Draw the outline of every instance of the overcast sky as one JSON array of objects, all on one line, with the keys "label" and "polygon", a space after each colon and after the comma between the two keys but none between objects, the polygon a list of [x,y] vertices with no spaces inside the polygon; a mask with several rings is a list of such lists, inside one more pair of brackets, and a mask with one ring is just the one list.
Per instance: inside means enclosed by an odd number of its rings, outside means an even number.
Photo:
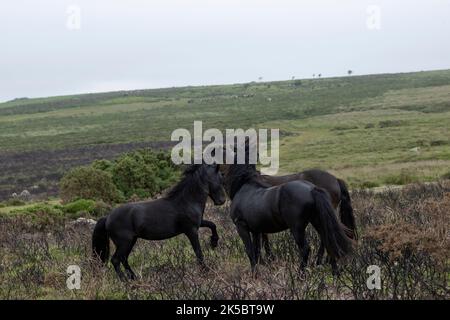
[{"label": "overcast sky", "polygon": [[313,73],[325,76],[343,76],[350,68],[356,74],[415,71],[450,68],[450,0],[388,0],[384,1],[348,0],[313,0],[307,1],[291,0],[139,0],[0,0],[0,101],[21,97],[36,97],[91,92],[190,85],[235,83],[253,81],[261,77],[266,81],[312,77]]}]

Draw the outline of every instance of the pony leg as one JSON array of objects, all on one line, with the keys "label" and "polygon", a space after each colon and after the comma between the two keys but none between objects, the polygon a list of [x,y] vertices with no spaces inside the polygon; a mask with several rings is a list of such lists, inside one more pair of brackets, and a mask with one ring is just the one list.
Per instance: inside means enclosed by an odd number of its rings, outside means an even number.
[{"label": "pony leg", "polygon": [[121,264],[121,260],[119,248],[116,248],[116,250],[112,257],[111,258],[111,263],[112,263],[116,273],[121,281],[125,281],[126,279],[126,277],[124,273],[122,272],[120,264]]},{"label": "pony leg", "polygon": [[261,234],[259,233],[252,233],[253,242],[253,246],[255,255],[255,262],[258,263],[260,262],[261,258]]},{"label": "pony leg", "polygon": [[205,267],[204,259],[199,240],[198,233],[198,229],[193,228],[189,231],[185,233],[189,240],[197,258],[197,260],[200,266]]},{"label": "pony leg", "polygon": [[128,249],[123,258],[122,263],[122,264],[127,272],[128,276],[131,280],[135,280],[136,278],[136,276],[134,272],[130,266],[128,262],[128,259],[129,255],[137,240],[137,238],[134,238],[132,242],[130,244],[127,249]]},{"label": "pony leg", "polygon": [[210,243],[212,248],[216,248],[218,244],[219,237],[216,226],[213,222],[206,220],[202,220],[201,223],[200,227],[206,227],[210,229],[212,233],[210,240]]},{"label": "pony leg", "polygon": [[316,265],[318,265],[318,266],[322,264],[323,257],[325,249],[324,246],[323,241],[321,241],[317,256]]},{"label": "pony leg", "polygon": [[252,272],[254,273],[255,271],[256,263],[254,250],[250,233],[247,227],[241,223],[238,222],[236,225],[237,231],[243,242],[245,246],[246,252],[250,261],[251,267]]},{"label": "pony leg", "polygon": [[267,258],[269,261],[273,259],[273,253],[271,249],[268,237],[268,235],[264,233],[262,235],[262,243],[263,243]]},{"label": "pony leg", "polygon": [[304,270],[307,265],[310,251],[310,248],[308,243],[306,239],[305,232],[306,226],[307,224],[302,221],[295,229],[291,229],[291,231],[293,235],[300,252],[301,260],[301,269]]},{"label": "pony leg", "polygon": [[330,257],[329,261],[331,265],[332,270],[332,274],[335,276],[339,276],[340,275],[340,271],[335,258],[331,257]]},{"label": "pony leg", "polygon": [[111,263],[113,264],[115,270],[121,281],[125,281],[127,278],[121,269],[120,265],[122,264],[127,272],[129,278],[134,279],[135,275],[128,263],[127,259],[137,239],[135,238],[129,238],[117,239],[113,238],[113,242],[114,242],[116,246],[116,250],[114,254],[111,259]]}]

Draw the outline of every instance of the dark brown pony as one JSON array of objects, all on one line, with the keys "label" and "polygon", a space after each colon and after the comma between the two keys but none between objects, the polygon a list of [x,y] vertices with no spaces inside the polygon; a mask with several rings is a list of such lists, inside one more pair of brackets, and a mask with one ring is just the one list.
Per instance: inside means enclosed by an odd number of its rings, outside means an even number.
[{"label": "dark brown pony", "polygon": [[[339,213],[340,221],[347,227],[349,232],[348,236],[354,240],[358,239],[357,229],[349,192],[346,183],[342,180],[337,178],[326,171],[318,169],[312,169],[301,172],[282,176],[260,175],[260,180],[273,186],[277,186],[292,181],[301,180],[310,182],[316,186],[323,189],[328,192],[333,206],[337,211],[339,207]],[[272,255],[270,246],[267,234],[263,234],[262,239],[268,257]],[[318,253],[317,264],[321,264],[324,252],[324,247],[322,242]]]}]

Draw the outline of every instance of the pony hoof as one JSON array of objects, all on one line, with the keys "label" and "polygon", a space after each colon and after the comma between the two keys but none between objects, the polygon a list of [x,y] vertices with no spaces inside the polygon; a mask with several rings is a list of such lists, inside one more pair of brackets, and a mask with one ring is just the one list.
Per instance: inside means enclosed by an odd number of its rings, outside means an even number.
[{"label": "pony hoof", "polygon": [[118,275],[118,279],[122,282],[124,282],[122,283],[128,282],[129,279],[126,277],[128,276],[126,276],[122,274],[123,275]]},{"label": "pony hoof", "polygon": [[332,275],[336,277],[340,277],[340,273],[341,274],[339,270],[333,270],[332,273]]},{"label": "pony hoof", "polygon": [[208,265],[204,264],[206,263],[202,263],[199,265],[202,272],[206,272],[206,273],[212,270],[211,269]]},{"label": "pony hoof", "polygon": [[259,275],[259,270],[256,265],[254,266],[252,266],[251,269],[251,275],[253,279],[257,279]]},{"label": "pony hoof", "polygon": [[213,249],[217,248],[219,239],[217,238],[215,238],[211,237],[210,244]]},{"label": "pony hoof", "polygon": [[129,276],[129,280],[131,281],[135,281],[137,279],[136,275],[132,274],[130,275]]}]

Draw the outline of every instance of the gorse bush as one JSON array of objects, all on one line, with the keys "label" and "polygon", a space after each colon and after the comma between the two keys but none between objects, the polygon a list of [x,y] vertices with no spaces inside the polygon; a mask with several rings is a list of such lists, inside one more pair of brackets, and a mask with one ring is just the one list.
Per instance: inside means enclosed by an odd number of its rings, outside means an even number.
[{"label": "gorse bush", "polygon": [[179,169],[172,162],[169,153],[161,151],[155,152],[150,149],[143,149],[124,154],[114,161],[104,160],[95,160],[91,166],[75,168],[67,173],[60,182],[60,195],[64,202],[70,202],[79,199],[86,199],[99,200],[108,203],[113,203],[122,202],[131,199],[142,199],[154,196],[175,183],[179,177]]},{"label": "gorse bush", "polygon": [[121,201],[123,197],[115,185],[111,176],[108,172],[92,167],[78,167],[69,171],[60,181],[60,196],[64,202],[70,202],[82,198],[87,199],[100,200],[111,203]]},{"label": "gorse bush", "polygon": [[100,160],[93,163],[93,167],[111,174],[113,182],[118,189],[122,192],[127,199],[137,196],[137,198],[146,198],[156,195],[176,182],[179,176],[179,170],[172,162],[169,153],[161,151],[155,152],[149,149],[142,149],[133,152],[127,153],[113,161]]}]

